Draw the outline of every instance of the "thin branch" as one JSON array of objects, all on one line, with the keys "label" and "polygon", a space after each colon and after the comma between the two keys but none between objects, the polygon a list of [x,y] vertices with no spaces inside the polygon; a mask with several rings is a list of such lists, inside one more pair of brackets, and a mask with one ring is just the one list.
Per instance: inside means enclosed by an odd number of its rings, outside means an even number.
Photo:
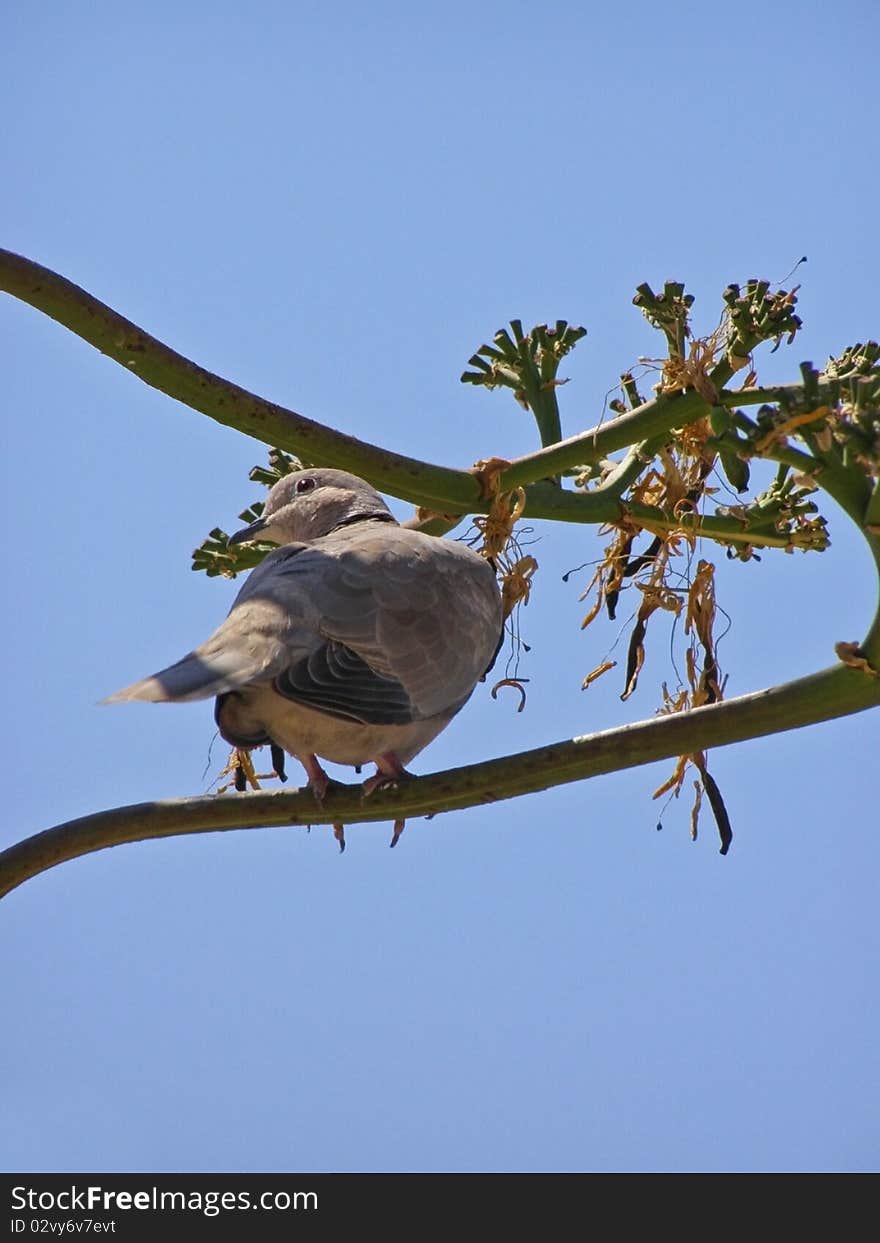
[{"label": "thin branch", "polygon": [[642,472],[650,465],[657,453],[667,441],[667,434],[662,434],[632,446],[627,454],[593,491],[599,494],[608,494],[619,497],[628,490]]},{"label": "thin branch", "polygon": [[[815,478],[817,484],[833,498],[871,543],[871,532],[865,532],[867,506],[870,501],[872,482],[858,467],[847,467],[841,462],[807,453],[790,445],[788,437],[784,436],[769,446],[760,456],[764,458],[788,465],[800,472]],[[737,429],[753,436],[757,433],[756,423],[740,412],[733,417]],[[877,549],[876,542],[871,545],[876,559]]]},{"label": "thin branch", "polygon": [[[770,386],[757,386],[736,390],[722,389],[718,395],[719,404],[730,406],[770,405],[785,402],[797,403],[803,396],[803,383],[793,383],[788,385]],[[840,387],[840,381],[835,379],[817,380],[816,393],[823,398],[833,400]]]},{"label": "thin branch", "polygon": [[595,524],[618,522],[628,517],[647,530],[656,533],[682,532],[720,541],[725,544],[746,544],[758,547],[792,547],[792,538],[786,533],[779,533],[769,518],[764,525],[753,525],[738,518],[717,514],[705,515],[691,511],[675,514],[654,506],[619,499],[614,493],[602,486],[587,492],[567,491],[549,484],[533,484],[527,491],[526,515],[531,519],[552,519],[569,522]]},{"label": "thin branch", "polygon": [[159,801],[108,810],[62,824],[26,839],[0,854],[0,897],[31,878],[61,863],[104,848],[130,842],[192,833],[275,826],[388,821],[483,805],[594,776],[624,770],[651,762],[793,729],[880,706],[880,678],[840,665],[783,685],[684,713],[661,717],[412,780],[395,789],[378,791],[364,801],[360,787],[332,786],[320,808],[308,790],[263,792]]},{"label": "thin branch", "polygon": [[710,406],[695,390],[651,400],[634,410],[618,415],[589,430],[514,460],[501,476],[501,487],[506,490],[558,475],[564,471],[580,465],[599,461],[616,451],[643,440],[647,440],[696,420],[709,412]]}]

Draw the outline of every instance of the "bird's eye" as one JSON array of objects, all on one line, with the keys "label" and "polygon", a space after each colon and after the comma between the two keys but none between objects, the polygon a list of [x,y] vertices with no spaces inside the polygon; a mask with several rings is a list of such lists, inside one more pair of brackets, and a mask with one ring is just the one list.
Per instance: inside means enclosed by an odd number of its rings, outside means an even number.
[{"label": "bird's eye", "polygon": [[306,477],[297,481],[295,489],[297,494],[305,493],[315,488],[315,479]]}]

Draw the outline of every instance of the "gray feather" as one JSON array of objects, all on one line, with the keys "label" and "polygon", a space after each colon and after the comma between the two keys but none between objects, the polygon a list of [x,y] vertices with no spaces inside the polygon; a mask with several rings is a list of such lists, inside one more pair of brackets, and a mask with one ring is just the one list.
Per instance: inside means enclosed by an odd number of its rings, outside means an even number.
[{"label": "gray feather", "polygon": [[416,754],[460,709],[495,656],[502,629],[500,594],[490,564],[462,544],[400,527],[370,485],[343,472],[317,469],[290,474],[270,491],[258,537],[281,542],[247,578],[224,622],[207,641],[173,665],[112,695],[108,700],[186,701],[217,696],[217,722],[226,738],[271,740],[298,754],[309,751],[348,763],[363,763],[388,741],[397,754]]}]

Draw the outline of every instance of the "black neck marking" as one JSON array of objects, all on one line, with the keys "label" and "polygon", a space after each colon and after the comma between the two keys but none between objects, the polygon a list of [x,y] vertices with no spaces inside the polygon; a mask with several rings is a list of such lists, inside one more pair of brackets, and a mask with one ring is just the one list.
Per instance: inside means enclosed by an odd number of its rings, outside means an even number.
[{"label": "black neck marking", "polygon": [[333,531],[359,523],[370,521],[398,523],[392,514],[385,511],[380,512],[357,514],[352,515],[338,522],[332,529]]}]

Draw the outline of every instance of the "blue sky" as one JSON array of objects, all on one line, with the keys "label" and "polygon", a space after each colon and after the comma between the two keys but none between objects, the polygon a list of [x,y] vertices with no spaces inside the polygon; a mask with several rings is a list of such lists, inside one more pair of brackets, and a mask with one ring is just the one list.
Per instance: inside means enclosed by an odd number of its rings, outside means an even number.
[{"label": "blue sky", "polygon": [[[692,845],[685,798],[658,817],[649,795],[671,768],[663,764],[410,826],[393,855],[387,826],[352,827],[340,858],[328,830],[257,830],[125,846],[64,865],[16,890],[1,906],[4,1092],[0,1166],[9,1170],[869,1170],[878,1154],[877,713],[712,754],[735,827],[733,850],[722,859],[709,821]],[[563,368],[565,434],[592,426],[619,371],[660,343],[629,302],[638,282],[680,278],[696,296],[696,326],[713,328],[725,284],[757,275],[780,281],[801,255],[803,334],[760,368],[771,383],[876,332],[876,12],[869,0],[760,6],[509,4],[155,4],[136,12],[99,2],[86,7],[14,4],[6,19],[0,98],[7,118],[0,153],[2,243],[63,273],[182,352],[257,392],[368,440],[453,466],[529,451],[536,433],[511,399],[458,384],[469,354],[511,317],[581,321],[590,332]],[[227,611],[237,586],[190,573],[190,549],[262,493],[246,476],[265,449],[154,392],[38,313],[7,298],[0,303],[7,439],[5,466],[6,842],[101,807],[205,791],[225,757],[207,706],[97,708],[103,695],[173,660],[209,633]],[[561,576],[599,553],[596,532],[535,525],[539,571],[524,621],[528,709],[484,689],[413,767],[424,773],[653,715],[668,667],[668,635],[657,625],[637,696],[621,705],[619,669],[584,694],[579,685],[622,632],[606,621],[581,634],[583,575]],[[874,609],[874,581],[857,538],[832,510],[829,553],[719,566],[719,601],[734,620],[720,653],[733,695],[830,664],[835,640],[860,638]]]}]

